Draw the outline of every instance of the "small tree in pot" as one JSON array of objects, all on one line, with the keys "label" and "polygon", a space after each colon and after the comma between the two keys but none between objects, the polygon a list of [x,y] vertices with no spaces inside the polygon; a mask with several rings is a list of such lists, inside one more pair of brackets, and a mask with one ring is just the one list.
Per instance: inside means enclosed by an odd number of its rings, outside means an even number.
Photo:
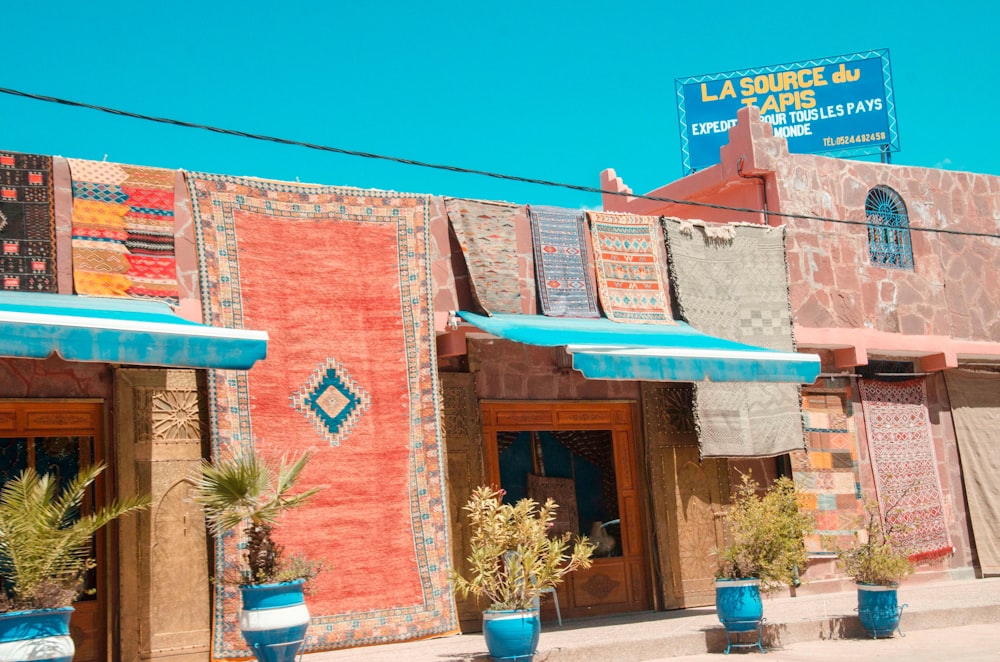
[{"label": "small tree in pot", "polygon": [[[241,627],[244,637],[260,662],[291,659],[301,646],[309,621],[309,614],[303,597],[303,583],[318,572],[318,565],[300,557],[286,558],[281,547],[272,539],[273,528],[286,510],[300,506],[323,488],[315,487],[296,494],[292,492],[311,455],[307,452],[297,458],[283,458],[277,463],[269,461],[253,449],[244,449],[212,462],[203,461],[196,479],[196,501],[202,505],[213,536],[220,537],[242,525],[247,542],[242,565],[235,577],[223,577],[223,580],[239,584],[242,598]],[[273,624],[281,621],[281,628]]]},{"label": "small tree in pot", "polygon": [[891,530],[883,525],[877,503],[867,503],[865,509],[865,527],[855,534],[857,542],[852,548],[837,550],[839,554],[838,564],[856,583],[858,588],[859,618],[863,627],[875,638],[882,636],[890,636],[898,627],[902,609],[907,605],[898,606],[897,591],[899,583],[915,570],[906,552],[894,546],[891,537]]},{"label": "small tree in pot", "polygon": [[105,465],[99,463],[84,467],[60,490],[58,478],[52,474],[39,474],[30,467],[5,484],[0,492],[0,571],[6,591],[0,594],[0,660],[71,660],[75,649],[68,628],[73,602],[83,593],[87,574],[94,566],[92,543],[95,533],[118,517],[146,508],[149,504],[149,497],[137,496],[117,500],[88,514],[80,514],[80,508],[90,487],[105,469]]},{"label": "small tree in pot", "polygon": [[464,509],[468,514],[471,527],[471,554],[468,559],[471,570],[468,579],[453,571],[451,578],[455,589],[463,598],[472,595],[489,600],[490,606],[484,614],[484,635],[493,658],[530,659],[538,643],[539,625],[536,603],[541,594],[558,586],[570,572],[591,566],[594,547],[585,537],[573,541],[569,532],[552,538],[548,534],[555,519],[556,504],[551,498],[541,505],[531,499],[521,499],[515,504],[503,504],[503,492],[482,486],[476,489]]},{"label": "small tree in pot", "polygon": [[[799,573],[807,567],[808,559],[803,538],[815,528],[810,515],[800,509],[795,483],[788,477],[777,478],[761,496],[759,486],[749,473],[743,476],[730,508],[722,518],[727,544],[717,552],[716,599],[717,611],[727,633],[757,631],[759,636],[763,610],[759,592],[770,592],[798,582]],[[763,650],[758,636],[757,647]]]}]

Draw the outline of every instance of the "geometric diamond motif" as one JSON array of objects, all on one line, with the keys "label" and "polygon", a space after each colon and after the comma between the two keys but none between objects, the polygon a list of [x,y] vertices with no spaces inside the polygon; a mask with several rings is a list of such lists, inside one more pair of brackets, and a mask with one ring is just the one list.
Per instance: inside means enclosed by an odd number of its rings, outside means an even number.
[{"label": "geometric diamond motif", "polygon": [[362,415],[370,406],[370,396],[360,385],[351,378],[344,366],[331,357],[321,364],[299,391],[291,396],[292,406],[303,414],[313,425],[322,437],[332,446],[339,446],[342,439],[346,438]]}]

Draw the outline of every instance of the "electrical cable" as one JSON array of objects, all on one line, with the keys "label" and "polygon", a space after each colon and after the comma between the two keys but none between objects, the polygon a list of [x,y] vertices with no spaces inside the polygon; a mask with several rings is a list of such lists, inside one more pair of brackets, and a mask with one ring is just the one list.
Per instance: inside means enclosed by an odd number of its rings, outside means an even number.
[{"label": "electrical cable", "polygon": [[[772,211],[730,206],[698,201],[684,200],[619,191],[606,190],[600,188],[504,174],[449,165],[431,163],[405,158],[347,149],[218,127],[168,118],[153,116],[103,106],[0,87],[0,93],[72,107],[83,108],[120,116],[164,124],[203,130],[215,133],[364,158],[388,161],[401,164],[493,178],[509,181],[573,190],[582,192],[642,199],[671,204],[693,206],[741,213],[764,214],[768,216],[852,225],[869,226],[868,221],[855,221],[812,215]],[[1000,238],[1000,234],[908,226],[909,231],[991,238]]]}]

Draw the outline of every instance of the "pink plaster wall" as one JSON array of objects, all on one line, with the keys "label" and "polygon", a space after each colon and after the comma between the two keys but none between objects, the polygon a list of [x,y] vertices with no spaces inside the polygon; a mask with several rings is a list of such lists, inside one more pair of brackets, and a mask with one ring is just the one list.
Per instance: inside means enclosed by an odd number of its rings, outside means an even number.
[{"label": "pink plaster wall", "polygon": [[113,371],[107,364],[71,362],[67,362],[55,356],[42,360],[6,358],[0,358],[0,398],[100,398],[110,402],[113,394]]}]

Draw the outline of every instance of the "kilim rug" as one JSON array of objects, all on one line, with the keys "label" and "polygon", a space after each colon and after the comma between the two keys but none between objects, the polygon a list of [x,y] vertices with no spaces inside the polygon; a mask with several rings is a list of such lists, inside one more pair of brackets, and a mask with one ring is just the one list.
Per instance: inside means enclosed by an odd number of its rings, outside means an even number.
[{"label": "kilim rug", "polygon": [[171,303],[179,302],[174,245],[174,187],[175,171],[103,162],[68,159],[73,182],[73,224],[72,232],[74,285],[77,294],[155,299]]},{"label": "kilim rug", "polygon": [[803,395],[803,414],[805,423],[807,451],[795,451],[791,455],[794,480],[799,492],[800,506],[814,516],[816,530],[805,538],[807,550],[815,554],[833,554],[837,548],[845,548],[854,544],[854,532],[863,524],[863,502],[858,469],[857,439],[847,392],[814,391],[808,390]]},{"label": "kilim rug", "polygon": [[[204,174],[189,174],[188,183],[196,228],[206,324],[268,331],[268,357],[246,372],[208,371],[213,454],[251,443],[267,455],[316,451],[301,480],[302,486],[325,485],[326,489],[282,521],[276,536],[288,553],[324,559],[328,568],[310,582],[312,594],[306,598],[312,617],[305,652],[406,640],[453,632],[457,626],[453,598],[448,584],[449,552],[430,284],[428,198],[411,194],[290,184]],[[214,604],[213,652],[217,659],[250,655],[238,631],[239,599],[235,588],[218,584]],[[231,536],[217,546],[217,574],[239,561],[236,539]]]},{"label": "kilim rug", "polygon": [[[747,344],[782,351],[794,351],[788,280],[783,228],[744,224],[719,225],[662,218],[670,268],[669,272],[681,317],[702,332]],[[799,385],[792,384],[754,383],[697,383],[694,390],[695,416],[702,457],[727,456],[772,456],[804,448]]]},{"label": "kilim rug", "polygon": [[57,292],[55,234],[53,203],[52,162],[51,157],[0,151],[0,243],[2,247],[0,270],[4,290],[18,290],[48,292]]},{"label": "kilim rug", "polygon": [[1000,480],[1000,448],[995,439],[1000,426],[1000,373],[975,372],[970,370],[946,370],[945,376],[961,461],[961,469],[976,548],[982,573],[992,575],[1000,575]]},{"label": "kilim rug", "polygon": [[616,322],[659,323],[673,324],[669,293],[663,273],[666,268],[657,217],[588,211],[600,301],[606,317]]},{"label": "kilim rug", "polygon": [[556,317],[596,318],[600,316],[597,301],[595,279],[591,252],[586,235],[583,211],[544,206],[530,206],[529,210],[540,305],[543,314]]},{"label": "kilim rug", "polygon": [[484,312],[488,315],[495,313],[533,314],[537,312],[530,226],[525,207],[504,203],[448,198],[446,204],[449,220],[462,249],[473,286],[473,293]]},{"label": "kilim rug", "polygon": [[914,560],[940,557],[952,552],[927,406],[926,387],[923,378],[901,382],[888,382],[858,379],[868,439],[869,454],[874,474],[879,505],[886,526],[895,544],[909,553]]}]

